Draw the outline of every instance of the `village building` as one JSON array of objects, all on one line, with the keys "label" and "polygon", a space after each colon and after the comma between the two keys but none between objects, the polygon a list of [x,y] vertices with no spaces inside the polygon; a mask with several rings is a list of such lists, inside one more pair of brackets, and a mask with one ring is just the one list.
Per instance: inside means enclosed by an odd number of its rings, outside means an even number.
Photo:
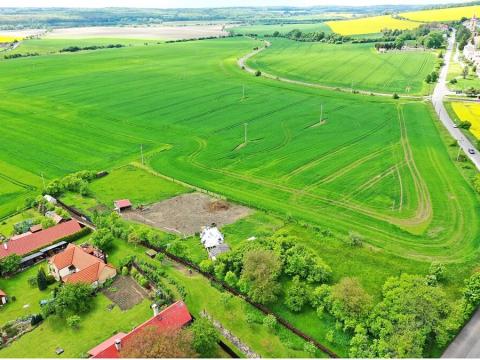
[{"label": "village building", "polygon": [[479,52],[480,44],[480,38],[477,31],[478,29],[478,21],[475,15],[471,19],[464,22],[464,26],[466,26],[472,33],[472,39],[464,47],[463,51],[463,55],[465,59],[471,62],[476,66],[477,70],[476,69],[477,76],[480,76],[480,50]]},{"label": "village building", "polygon": [[40,231],[43,230],[43,226],[40,224],[35,224],[37,225],[32,225],[29,230],[30,230],[30,233],[35,233]]},{"label": "village building", "polygon": [[189,324],[192,320],[192,318],[185,303],[181,301],[179,301],[159,312],[156,303],[152,307],[154,312],[154,316],[151,319],[140,325],[127,334],[120,332],[105,341],[87,352],[93,358],[122,358],[122,348],[130,341],[134,338],[141,335],[143,330],[149,328],[153,328],[159,332],[170,331],[181,328]]},{"label": "village building", "polygon": [[7,303],[8,297],[7,299],[7,294],[2,290],[0,290],[0,305],[4,305]]},{"label": "village building", "polygon": [[46,194],[45,196],[44,194],[44,199],[48,202],[55,205],[57,204],[57,200],[53,197],[50,195]]},{"label": "village building", "polygon": [[39,251],[44,248],[55,243],[64,238],[74,235],[82,230],[82,226],[75,220],[71,220],[51,227],[46,229],[40,230],[33,232],[29,231],[23,234],[17,235],[11,238],[0,247],[0,259],[8,256],[14,254],[21,256],[31,254],[35,251]]},{"label": "village building", "polygon": [[48,262],[50,273],[54,276],[57,281],[62,281],[66,283],[86,283],[96,287],[103,284],[107,280],[115,277],[117,273],[115,268],[105,263],[105,256],[100,251],[90,247],[83,248],[74,244],[69,244],[66,249],[50,258]]},{"label": "village building", "polygon": [[224,241],[224,236],[214,224],[210,225],[212,226],[207,226],[202,229],[200,236],[201,242],[207,251],[211,259],[215,260],[217,256],[221,254],[230,250],[229,246]]},{"label": "village building", "polygon": [[123,211],[128,210],[130,210],[132,207],[132,203],[127,199],[121,199],[123,200],[118,200],[114,201],[114,210],[120,213]]}]

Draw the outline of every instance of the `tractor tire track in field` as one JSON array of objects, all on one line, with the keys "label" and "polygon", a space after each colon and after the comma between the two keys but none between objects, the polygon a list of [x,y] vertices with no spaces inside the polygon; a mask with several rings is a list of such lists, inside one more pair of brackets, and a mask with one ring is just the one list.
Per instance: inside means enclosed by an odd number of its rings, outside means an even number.
[{"label": "tractor tire track in field", "polygon": [[1,173],[0,174],[0,179],[2,179],[13,184],[18,186],[24,189],[29,191],[33,191],[37,190],[37,187],[29,184],[27,184],[18,180]]},{"label": "tractor tire track in field", "polygon": [[361,141],[379,131],[387,125],[389,120],[388,119],[381,123],[377,126],[357,137],[345,142],[325,153],[321,154],[318,158],[311,160],[295,169],[281,178],[283,181],[287,181],[303,172],[312,168],[316,166],[322,162],[331,158],[331,157],[347,150]]}]

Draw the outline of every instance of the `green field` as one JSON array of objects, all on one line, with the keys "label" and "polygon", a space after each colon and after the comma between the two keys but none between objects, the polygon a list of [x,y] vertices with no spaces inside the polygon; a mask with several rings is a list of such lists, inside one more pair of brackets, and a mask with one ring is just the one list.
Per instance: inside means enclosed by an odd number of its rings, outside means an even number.
[{"label": "green field", "polygon": [[433,70],[435,63],[435,56],[433,52],[403,52],[393,51],[383,54],[379,54],[372,44],[342,44],[308,43],[282,39],[273,39],[271,47],[250,59],[249,65],[264,72],[282,77],[336,87],[349,88],[379,92],[410,94],[421,94],[428,93],[430,88],[424,81],[425,77]]},{"label": "green field", "polygon": [[[226,195],[238,201],[287,214],[329,227],[342,233],[354,230],[361,233],[374,245],[407,257],[459,261],[477,256],[478,230],[475,212],[478,205],[477,197],[451,161],[428,106],[420,102],[398,102],[388,99],[315,90],[249,76],[235,66],[236,57],[249,51],[255,43],[252,39],[234,39],[171,44],[68,55],[56,55],[2,62],[0,70],[10,75],[0,79],[0,85],[5,102],[0,107],[0,120],[6,129],[2,146],[17,154],[14,158],[1,151],[0,160],[52,178],[81,169],[101,169],[138,159],[140,143],[149,154],[148,163],[158,172]],[[243,140],[244,122],[248,122],[249,142],[245,147]],[[321,103],[324,107],[324,123],[318,127]],[[242,99],[242,85],[246,87],[246,98]],[[447,201],[447,194],[454,194],[453,200]]]},{"label": "green field", "polygon": [[[403,272],[424,274],[433,260],[448,262],[451,280],[446,286],[450,299],[458,299],[460,287],[477,262],[480,228],[477,218],[480,202],[469,183],[476,171],[458,166],[453,161],[458,149],[448,146],[451,141],[427,102],[313,89],[253,76],[237,67],[237,59],[259,45],[259,41],[243,38],[142,46],[73,54],[51,55],[0,62],[0,72],[9,75],[0,78],[0,122],[3,126],[0,158],[0,172],[27,183],[29,178],[40,189],[38,173],[50,179],[83,169],[113,170],[110,175],[91,184],[92,198],[83,200],[71,194],[69,199],[87,209],[99,203],[110,204],[116,197],[129,197],[136,203],[150,203],[185,191],[177,185],[153,174],[157,173],[225,195],[230,199],[265,211],[264,215],[235,224],[225,230],[235,246],[245,240],[247,234],[283,226],[325,259],[333,268],[335,282],[345,276],[357,275],[365,288],[377,299],[385,277]],[[300,314],[289,313],[281,303],[272,307],[296,325],[322,341],[335,325],[330,317],[320,321],[311,309]],[[391,69],[403,61],[419,64],[418,55],[433,66],[433,54],[398,54],[386,54],[394,64],[378,61],[374,83],[363,78],[365,87],[386,87],[381,83],[397,76]],[[282,225],[286,216],[332,230],[336,240],[326,243],[298,227]],[[361,234],[369,245],[362,249],[353,249],[343,244],[350,230]],[[412,93],[422,89],[404,74],[388,84],[390,92],[412,81]],[[0,217],[19,204],[17,197],[8,198],[15,190],[8,188]],[[330,346],[341,354],[347,355],[348,337],[338,333],[337,343]],[[150,174],[125,164],[140,161],[141,144]],[[367,46],[361,45],[351,49],[369,60],[376,57]],[[344,81],[365,72],[351,61]],[[339,58],[335,51],[354,46],[315,44],[327,48],[333,59]],[[297,52],[290,43],[281,41],[285,53]],[[203,256],[198,243],[191,250],[200,260]],[[244,123],[248,123],[248,142],[244,142]],[[121,255],[112,254],[111,260],[130,253],[123,249]],[[275,51],[275,44],[263,54]],[[325,110],[320,122],[320,106]],[[312,44],[293,44],[300,48]]]},{"label": "green field", "polygon": [[276,31],[277,31],[283,34],[291,31],[297,29],[303,32],[309,33],[314,32],[321,32],[330,33],[331,29],[326,24],[321,22],[315,23],[308,23],[288,24],[258,25],[245,25],[231,28],[230,31],[235,34],[256,34],[260,36],[268,35],[272,35]]}]

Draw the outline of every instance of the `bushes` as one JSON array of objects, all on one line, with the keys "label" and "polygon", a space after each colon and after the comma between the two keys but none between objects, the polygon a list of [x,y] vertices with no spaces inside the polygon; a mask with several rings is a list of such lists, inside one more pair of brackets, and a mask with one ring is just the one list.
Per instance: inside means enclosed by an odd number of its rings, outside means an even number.
[{"label": "bushes", "polygon": [[45,194],[49,194],[53,196],[58,196],[62,194],[67,191],[78,193],[82,195],[88,195],[88,182],[96,178],[96,173],[93,171],[81,171],[79,172],[68,175],[63,178],[55,180],[49,183],[44,192]]},{"label": "bushes", "polygon": [[46,289],[47,289],[48,285],[47,277],[45,272],[43,268],[42,267],[38,269],[37,276],[37,280],[36,282],[39,290],[42,291]]},{"label": "bushes", "polygon": [[277,320],[274,315],[270,314],[266,316],[265,316],[262,323],[264,327],[268,329],[270,331],[275,331],[277,327]]},{"label": "bushes", "polygon": [[0,260],[0,272],[2,276],[9,275],[14,273],[18,271],[20,267],[21,257],[15,254],[12,254]]},{"label": "bushes", "polygon": [[255,72],[255,76],[258,77],[260,77],[262,74],[260,70],[256,70]]},{"label": "bushes", "polygon": [[308,300],[308,290],[305,284],[301,282],[298,275],[293,278],[292,284],[288,288],[286,292],[285,304],[291,311],[296,312],[300,312]]},{"label": "bushes", "polygon": [[32,314],[31,322],[31,326],[34,326],[42,322],[43,320],[43,316],[40,314],[34,314],[33,316]]}]

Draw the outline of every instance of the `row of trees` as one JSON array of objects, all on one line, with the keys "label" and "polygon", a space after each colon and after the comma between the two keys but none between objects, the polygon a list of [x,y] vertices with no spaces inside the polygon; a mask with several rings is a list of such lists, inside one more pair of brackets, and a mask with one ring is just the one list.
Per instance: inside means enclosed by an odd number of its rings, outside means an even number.
[{"label": "row of trees", "polygon": [[107,49],[116,48],[120,48],[125,47],[125,45],[119,44],[109,44],[107,45],[94,45],[81,47],[77,46],[72,46],[61,49],[59,52],[75,52],[89,50]]},{"label": "row of trees", "polygon": [[[315,32],[305,33],[298,29],[294,29],[287,33],[283,34],[278,31],[276,31],[270,36],[275,37],[281,37],[286,38],[297,41],[310,42],[315,42],[338,43],[342,43],[347,42],[353,39],[349,36],[345,36],[333,33],[326,33],[321,31],[319,32]],[[267,34],[266,37],[270,37]]]},{"label": "row of trees", "polygon": [[49,194],[53,196],[58,196],[68,191],[78,193],[84,196],[89,194],[88,187],[88,183],[96,178],[96,172],[92,171],[86,171],[86,170],[67,175],[60,179],[54,180],[48,184],[44,191],[45,194]]}]

